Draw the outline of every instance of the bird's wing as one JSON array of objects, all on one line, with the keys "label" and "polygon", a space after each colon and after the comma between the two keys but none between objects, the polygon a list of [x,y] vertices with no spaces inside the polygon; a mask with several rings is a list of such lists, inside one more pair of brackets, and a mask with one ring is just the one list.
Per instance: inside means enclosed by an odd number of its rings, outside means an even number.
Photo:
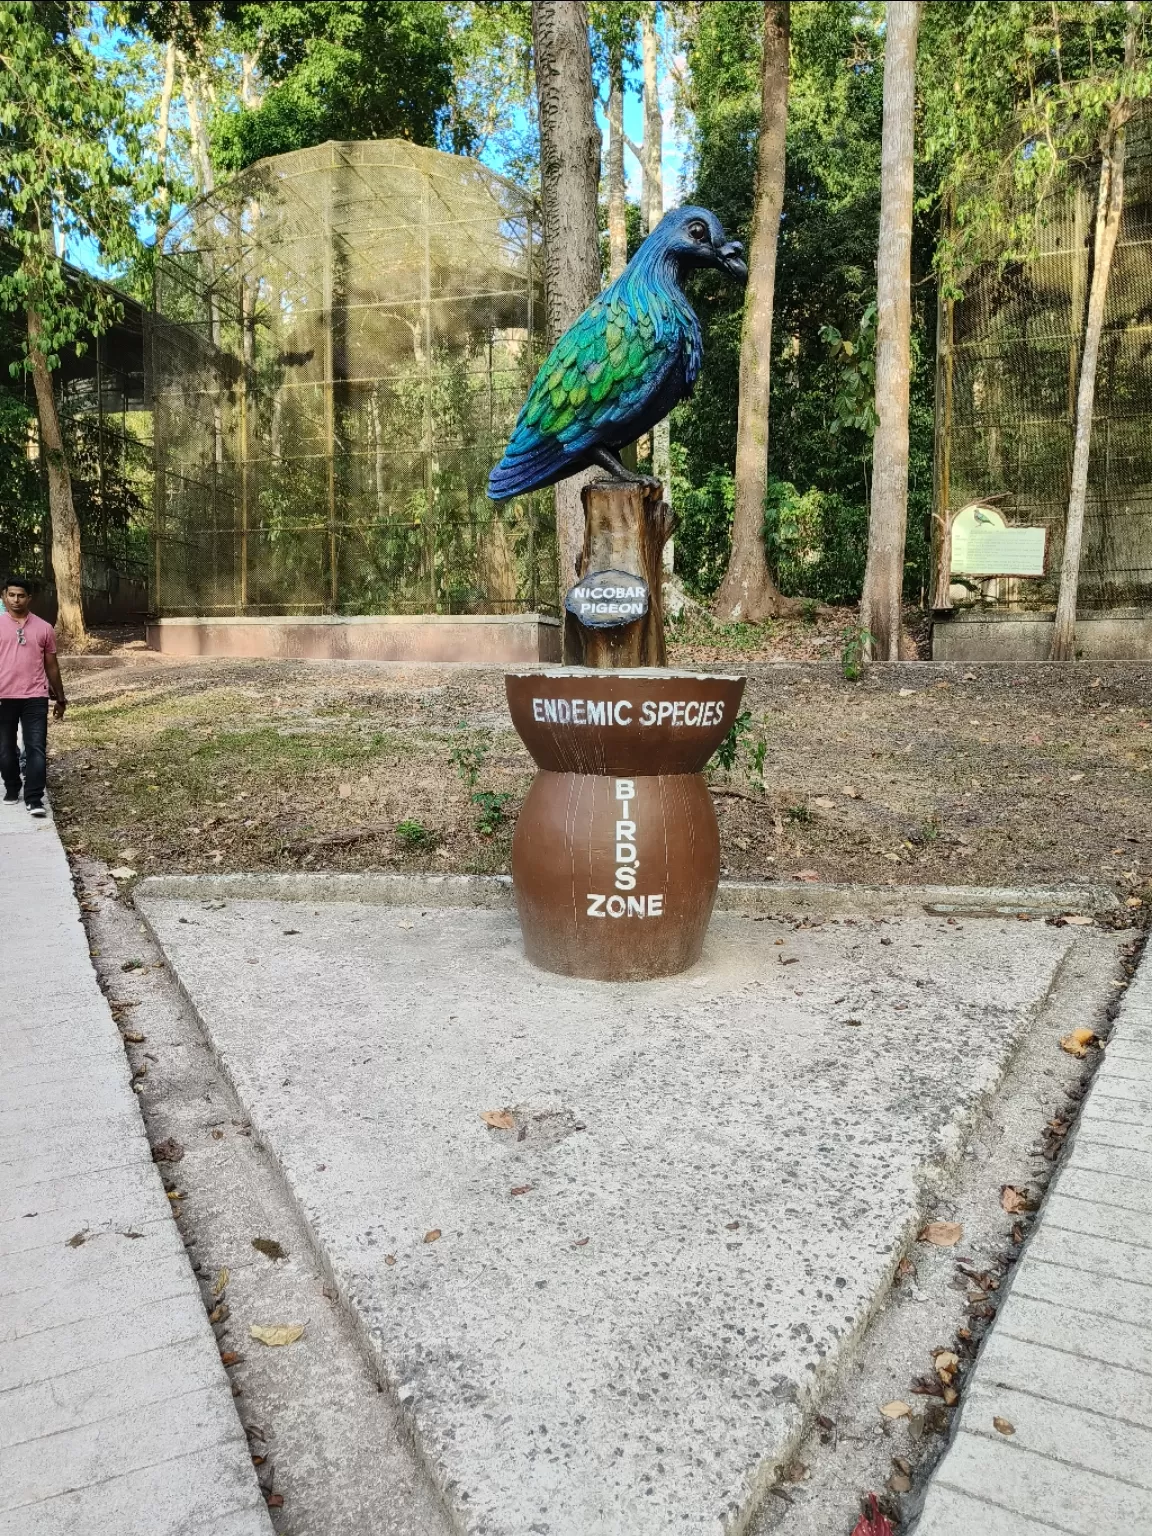
[{"label": "bird's wing", "polygon": [[612,426],[629,420],[660,386],[680,352],[677,331],[629,302],[628,295],[615,287],[596,299],[555,345],[533,383],[502,460],[490,477],[490,493],[500,498],[539,482],[595,445],[612,439]]}]

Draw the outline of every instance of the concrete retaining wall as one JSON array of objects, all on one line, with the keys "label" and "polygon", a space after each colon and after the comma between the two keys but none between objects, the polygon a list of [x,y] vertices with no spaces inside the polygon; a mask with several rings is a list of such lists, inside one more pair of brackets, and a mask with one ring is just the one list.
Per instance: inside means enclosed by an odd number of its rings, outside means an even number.
[{"label": "concrete retaining wall", "polygon": [[431,662],[471,662],[495,665],[526,662],[558,662],[561,658],[561,630],[558,621],[539,613],[504,615],[337,616],[333,615],[209,618],[164,618],[147,624],[148,648],[173,656]]},{"label": "concrete retaining wall", "polygon": [[[934,661],[966,663],[995,662],[1047,662],[1054,619],[1047,614],[989,613],[937,621],[933,626],[932,657]],[[1076,647],[1077,657],[1090,661],[1109,660],[1152,660],[1152,614],[1134,612],[1077,618]]]}]

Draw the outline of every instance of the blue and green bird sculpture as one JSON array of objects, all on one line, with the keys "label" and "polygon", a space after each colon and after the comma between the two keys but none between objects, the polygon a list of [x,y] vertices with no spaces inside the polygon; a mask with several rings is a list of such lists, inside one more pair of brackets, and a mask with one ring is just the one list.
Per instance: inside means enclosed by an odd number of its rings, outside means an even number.
[{"label": "blue and green bird sculpture", "polygon": [[681,285],[693,268],[712,267],[738,278],[747,277],[740,242],[727,240],[719,220],[706,209],[688,206],[669,212],[643,243],[620,277],[599,295],[556,343],[536,377],[502,459],[489,475],[488,494],[496,502],[548,486],[597,464],[619,479],[635,479],[620,462],[619,450],[649,430],[692,392],[703,359],[700,326]]}]

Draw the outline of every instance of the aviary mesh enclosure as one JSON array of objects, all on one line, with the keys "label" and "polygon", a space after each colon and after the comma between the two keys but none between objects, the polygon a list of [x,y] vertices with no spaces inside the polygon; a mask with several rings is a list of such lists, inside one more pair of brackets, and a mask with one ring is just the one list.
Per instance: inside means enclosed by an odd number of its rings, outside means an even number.
[{"label": "aviary mesh enclosure", "polygon": [[[1092,260],[1097,172],[1095,168],[1042,205],[1035,252],[1023,261],[988,263],[966,277],[963,299],[941,305],[936,392],[936,513],[957,510],[972,500],[991,496],[1011,526],[1045,526],[1048,530],[1047,574],[1041,579],[997,579],[973,582],[971,598],[1003,608],[1052,609],[1056,604],[1072,458],[1075,404]],[[1098,372],[1078,607],[1085,612],[1152,606],[1152,125],[1146,116],[1129,127],[1124,210],[1111,276]]]},{"label": "aviary mesh enclosure", "polygon": [[541,314],[538,228],[529,196],[474,161],[397,141],[327,144],[258,162],[218,193],[193,205],[170,231],[158,260],[151,358],[156,462],[153,604],[164,615],[367,614],[557,611],[556,549],[551,497],[544,494],[495,507],[484,488],[534,372]]}]

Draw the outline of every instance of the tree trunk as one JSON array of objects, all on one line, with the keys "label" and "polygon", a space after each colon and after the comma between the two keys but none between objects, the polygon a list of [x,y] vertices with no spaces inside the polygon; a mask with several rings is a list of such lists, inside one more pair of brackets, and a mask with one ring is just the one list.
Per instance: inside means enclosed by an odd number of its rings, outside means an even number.
[{"label": "tree trunk", "polygon": [[187,60],[181,54],[180,59],[183,92],[189,119],[189,127],[199,192],[204,195],[214,191],[214,176],[206,130],[204,125],[197,82],[189,71]]},{"label": "tree trunk", "polygon": [[[1124,99],[1113,110],[1102,154],[1095,224],[1093,266],[1076,401],[1073,461],[1057,605],[1049,660],[1074,661],[1076,615],[1093,421],[1097,369],[1112,265],[1124,204],[1126,125],[1131,108]],[[1132,67],[1140,7],[1129,0],[1125,63]]]},{"label": "tree trunk", "polygon": [[865,642],[866,653],[879,660],[899,660],[908,491],[911,297],[911,250],[914,166],[914,120],[916,47],[920,12],[920,0],[890,0],[887,6],[883,102],[881,206],[877,266],[876,417],[867,563],[860,612],[860,625],[873,639]]},{"label": "tree trunk", "polygon": [[[655,229],[663,215],[662,146],[662,113],[659,92],[659,41],[655,21],[655,5],[645,9],[642,19],[643,111],[644,124],[641,161],[642,175],[642,209],[646,234]],[[664,487],[664,498],[671,508],[670,421],[666,418],[654,426],[652,433],[652,473]],[[671,575],[674,563],[674,541],[670,536],[664,547],[664,569]]]},{"label": "tree trunk", "polygon": [[29,358],[37,402],[42,445],[47,467],[52,548],[52,562],[57,598],[57,635],[64,647],[72,652],[88,649],[89,639],[84,623],[82,603],[82,565],[80,531],[73,501],[70,474],[51,375],[41,344],[42,327],[39,314],[29,307],[26,314]]},{"label": "tree trunk", "polygon": [[[157,142],[157,156],[161,178],[167,176],[167,147],[170,127],[171,105],[175,83],[176,49],[174,41],[169,39],[165,52],[165,70],[158,115]],[[170,225],[171,203],[171,192],[165,180],[160,192],[161,211],[157,223],[155,246],[157,251],[162,250]]]},{"label": "tree trunk", "polygon": [[602,629],[585,627],[572,615],[565,612],[566,646],[577,663],[594,668],[661,667],[667,665],[662,602],[662,551],[671,529],[671,515],[658,486],[646,481],[629,484],[600,480],[584,486],[582,496],[586,525],[580,564],[580,577],[594,571],[619,570],[643,577],[649,588],[649,609],[642,619],[618,627]]},{"label": "tree trunk", "polygon": [[[539,120],[548,338],[553,342],[572,325],[600,288],[600,272],[597,221],[600,138],[594,115],[591,64],[586,7],[582,0],[532,0],[534,58]],[[560,591],[562,596],[574,580],[584,537],[584,518],[580,497],[581,477],[561,481],[555,492]]]},{"label": "tree trunk", "polygon": [[762,78],[762,109],[749,257],[749,273],[740,352],[735,501],[731,551],[726,574],[713,607],[718,618],[759,622],[795,609],[797,602],[781,596],[769,572],[763,538],[764,508],[768,482],[768,445],[773,305],[777,246],[783,199],[789,72],[789,4],[768,2],[764,7]]},{"label": "tree trunk", "polygon": [[608,279],[610,283],[622,274],[627,263],[627,240],[624,155],[624,76],[622,47],[616,46],[609,51],[609,93],[607,114],[609,131],[606,174],[609,251]]}]

